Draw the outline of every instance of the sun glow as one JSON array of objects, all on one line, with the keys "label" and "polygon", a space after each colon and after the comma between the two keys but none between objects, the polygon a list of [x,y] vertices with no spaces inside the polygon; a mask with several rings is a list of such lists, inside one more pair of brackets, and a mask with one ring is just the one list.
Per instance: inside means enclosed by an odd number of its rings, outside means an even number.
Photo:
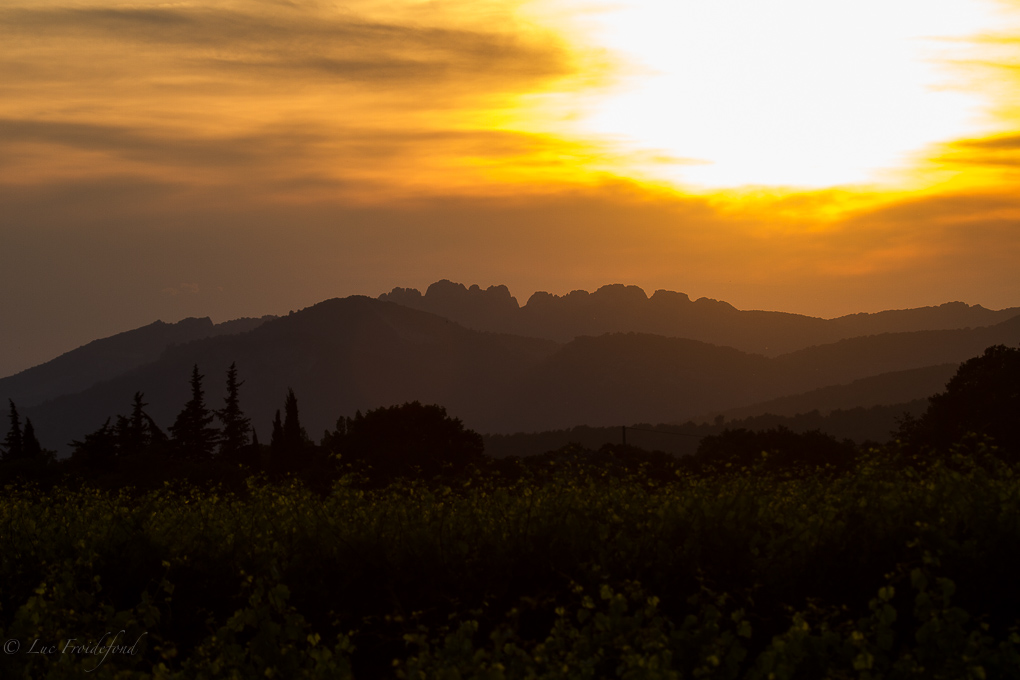
[{"label": "sun glow", "polygon": [[574,122],[575,130],[633,151],[631,171],[649,178],[706,189],[752,185],[810,187],[881,183],[907,179],[921,161],[925,150],[939,142],[991,132],[987,100],[966,85],[960,63],[975,49],[971,37],[1001,28],[995,6],[980,0],[723,0],[629,0],[588,17],[598,41],[626,61],[621,79],[609,93],[592,102],[590,111]]}]

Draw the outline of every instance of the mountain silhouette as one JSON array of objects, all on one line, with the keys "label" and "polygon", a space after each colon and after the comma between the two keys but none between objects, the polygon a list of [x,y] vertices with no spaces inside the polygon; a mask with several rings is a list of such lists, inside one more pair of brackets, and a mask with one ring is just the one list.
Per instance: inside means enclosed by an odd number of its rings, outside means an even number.
[{"label": "mountain silhouette", "polygon": [[152,418],[166,429],[189,396],[188,375],[196,363],[205,377],[206,402],[213,408],[220,408],[227,367],[235,361],[243,384],[240,393],[242,407],[265,439],[274,411],[282,407],[288,388],[293,388],[301,404],[301,420],[315,439],[341,415],[412,401],[441,404],[474,428],[497,428],[502,421],[499,407],[518,376],[559,348],[556,342],[472,331],[441,317],[361,296],[328,300],[285,317],[269,320],[248,332],[207,338],[169,347],[155,360],[74,394],[68,394],[23,410],[36,426],[44,445],[64,452],[67,442],[99,427],[110,415],[127,412],[134,391],[143,391]]},{"label": "mountain silhouette", "polygon": [[773,357],[812,346],[863,335],[929,330],[945,330],[996,325],[1020,314],[1020,307],[995,311],[954,301],[937,307],[849,315],[830,320],[782,312],[739,310],[725,302],[703,297],[693,301],[684,293],[657,289],[650,297],[640,287],[617,284],[602,286],[592,293],[580,289],[562,296],[536,291],[522,308],[504,285],[484,289],[443,280],[430,285],[423,296],[417,289],[397,288],[379,298],[440,315],[474,329],[538,337],[567,342],[578,336],[625,332],[637,332],[692,339]]},{"label": "mountain silhouette", "polygon": [[246,332],[275,317],[266,316],[261,318],[243,318],[216,324],[208,318],[188,318],[172,324],[157,321],[145,326],[91,342],[45,363],[25,370],[0,380],[0,395],[14,400],[19,406],[29,407],[62,395],[79,392],[101,381],[108,380],[135,368],[154,361],[170,346],[208,337]]},{"label": "mountain silhouette", "polygon": [[[239,333],[207,337],[169,346],[153,361],[116,374],[77,393],[69,393],[23,409],[32,420],[44,446],[66,452],[66,443],[98,428],[110,415],[126,413],[136,390],[143,392],[154,420],[166,429],[188,399],[191,367],[197,364],[205,378],[206,402],[214,409],[221,405],[227,368],[236,361],[242,385],[241,406],[265,439],[274,412],[282,406],[289,387],[300,401],[302,423],[316,440],[340,416],[411,401],[440,404],[472,430],[492,433],[567,428],[577,425],[608,426],[644,422],[679,422],[711,411],[720,412],[897,371],[965,361],[992,344],[1014,344],[1020,335],[1020,317],[986,328],[880,334],[819,345],[773,358],[696,340],[636,332],[581,336],[566,342],[470,329],[446,318],[391,302],[358,296],[329,300]],[[634,291],[623,289],[620,299],[636,298]],[[505,292],[490,293],[505,299]]]}]

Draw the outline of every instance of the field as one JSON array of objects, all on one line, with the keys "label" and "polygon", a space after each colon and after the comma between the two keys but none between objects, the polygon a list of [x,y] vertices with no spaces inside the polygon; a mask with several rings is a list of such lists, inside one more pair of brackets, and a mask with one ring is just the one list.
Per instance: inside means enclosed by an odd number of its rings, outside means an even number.
[{"label": "field", "polygon": [[539,465],[512,464],[432,481],[400,481],[373,490],[346,476],[323,493],[297,482],[271,483],[254,479],[236,493],[178,485],[151,492],[7,486],[0,502],[0,628],[2,677],[101,678],[290,677],[511,678],[1014,678],[1020,665],[1020,468],[997,457],[986,442],[973,437],[944,457],[919,458],[892,444],[863,453],[847,466],[809,469],[756,464],[695,470],[679,466],[610,466],[579,456],[549,456]]}]

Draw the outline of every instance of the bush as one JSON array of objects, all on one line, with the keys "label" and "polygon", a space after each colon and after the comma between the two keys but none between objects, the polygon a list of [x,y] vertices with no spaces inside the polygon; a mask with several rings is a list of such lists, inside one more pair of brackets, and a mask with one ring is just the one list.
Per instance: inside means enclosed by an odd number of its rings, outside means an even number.
[{"label": "bush", "polygon": [[422,476],[428,478],[444,472],[461,472],[470,464],[482,461],[484,447],[481,435],[464,427],[462,421],[448,416],[445,408],[437,405],[423,405],[417,401],[401,405],[375,409],[362,416],[360,412],[346,423],[346,432],[338,446],[341,454],[346,460],[367,466],[367,472],[372,479],[383,482],[402,476]]},{"label": "bush", "polygon": [[945,449],[961,440],[967,433],[976,432],[992,437],[997,445],[1014,458],[1020,455],[1020,349],[997,345],[986,349],[982,355],[964,362],[946,386],[946,391],[932,396],[927,410],[921,418],[904,423],[900,435],[915,446],[930,446],[940,449]]}]

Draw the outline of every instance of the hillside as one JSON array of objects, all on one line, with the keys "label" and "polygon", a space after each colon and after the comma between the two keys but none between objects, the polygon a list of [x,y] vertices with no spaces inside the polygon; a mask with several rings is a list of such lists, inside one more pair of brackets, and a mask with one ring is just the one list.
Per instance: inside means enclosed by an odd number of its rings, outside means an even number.
[{"label": "hillside", "polygon": [[[613,426],[643,422],[676,423],[707,414],[758,416],[774,408],[788,415],[835,409],[849,410],[916,400],[933,393],[955,365],[996,344],[1013,344],[1020,335],[1020,317],[983,328],[884,333],[816,345],[772,358],[692,339],[635,332],[580,336],[565,343],[533,337],[473,330],[448,319],[399,304],[362,297],[329,300],[279,319],[251,321],[245,332],[211,333],[209,321],[175,325],[187,331],[193,324],[209,337],[167,345],[166,323],[97,342],[0,383],[0,387],[18,386],[19,409],[32,419],[43,445],[66,453],[69,442],[99,428],[107,418],[128,410],[134,392],[143,391],[149,412],[162,427],[169,427],[188,396],[188,376],[194,363],[201,368],[210,409],[220,406],[226,367],[236,361],[242,381],[241,403],[264,440],[289,387],[299,396],[303,424],[315,440],[341,416],[414,400],[442,405],[472,429],[488,433],[567,429],[578,425]],[[134,346],[127,340],[155,338]]]},{"label": "hillside", "polygon": [[12,399],[21,406],[28,407],[59,396],[79,392],[101,381],[107,380],[155,360],[170,346],[209,337],[242,333],[257,327],[271,317],[243,318],[215,324],[208,318],[188,318],[172,324],[157,321],[149,325],[94,341],[49,361],[0,380],[0,397]]},{"label": "hillside", "polygon": [[719,414],[707,413],[709,419],[721,414],[728,419],[741,419],[767,414],[779,416],[791,416],[817,411],[824,414],[836,410],[857,408],[863,405],[897,405],[924,399],[942,390],[958,368],[958,363],[947,363],[933,366],[886,373],[853,381],[847,384],[833,385],[725,411]]},{"label": "hillside", "polygon": [[65,450],[65,443],[101,426],[107,417],[127,411],[134,391],[143,391],[150,415],[166,429],[189,396],[187,379],[192,365],[198,364],[205,377],[206,401],[212,409],[222,404],[223,378],[229,365],[236,361],[243,384],[241,392],[243,406],[263,438],[268,438],[272,414],[281,407],[288,388],[292,387],[299,397],[303,421],[310,435],[316,439],[342,415],[351,416],[354,412],[414,400],[442,404],[477,429],[498,427],[503,403],[516,378],[558,348],[554,342],[471,331],[437,316],[362,297],[329,300],[285,317],[271,320],[246,333],[207,338],[170,347],[157,360],[75,394],[65,395],[23,411],[32,418],[44,446]]}]

